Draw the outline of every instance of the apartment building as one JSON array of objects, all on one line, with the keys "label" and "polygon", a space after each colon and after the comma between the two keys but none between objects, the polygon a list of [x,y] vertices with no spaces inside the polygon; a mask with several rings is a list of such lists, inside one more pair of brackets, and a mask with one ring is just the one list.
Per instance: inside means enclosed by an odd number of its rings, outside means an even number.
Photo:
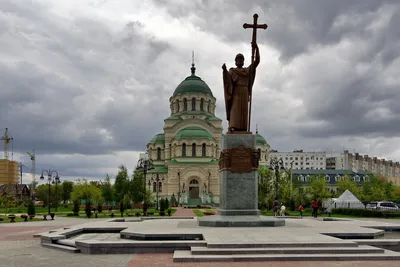
[{"label": "apartment building", "polygon": [[292,152],[280,152],[276,150],[271,150],[268,155],[268,163],[272,158],[277,160],[282,159],[285,168],[290,168],[292,165],[292,169],[305,170],[321,170],[326,169],[326,152],[305,152],[302,150],[295,150]]},{"label": "apartment building", "polygon": [[400,163],[391,161],[392,160],[379,159],[376,157],[370,157],[367,155],[361,155],[358,153],[350,153],[345,149],[343,153],[326,153],[327,169],[346,170],[350,170],[356,172],[363,171],[367,172],[371,172],[385,177],[400,177]]}]

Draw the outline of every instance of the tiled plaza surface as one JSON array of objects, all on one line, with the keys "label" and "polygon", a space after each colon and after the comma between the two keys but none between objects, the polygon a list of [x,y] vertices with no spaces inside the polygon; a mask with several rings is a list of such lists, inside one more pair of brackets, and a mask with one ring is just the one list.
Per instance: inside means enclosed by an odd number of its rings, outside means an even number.
[{"label": "tiled plaza surface", "polygon": [[[31,267],[42,266],[84,266],[88,267],[95,266],[134,266],[138,267],[143,266],[228,266],[232,267],[239,266],[276,266],[280,267],[293,266],[299,267],[304,266],[317,266],[321,267],[328,266],[361,266],[365,267],[372,266],[376,267],[383,266],[400,266],[400,261],[387,261],[377,262],[373,261],[325,262],[253,262],[195,263],[173,263],[172,254],[113,254],[103,255],[73,254],[41,247],[39,238],[33,238],[33,234],[66,227],[70,227],[74,228],[83,223],[87,225],[100,225],[109,224],[103,219],[92,220],[73,218],[57,218],[53,221],[44,221],[9,224],[11,223],[0,224],[0,266],[22,267],[27,266]],[[249,239],[260,240],[275,238],[279,236],[295,240],[298,238],[296,233],[311,233],[317,231],[320,227],[317,225],[322,223],[318,220],[310,219],[304,219],[302,220],[291,220],[286,227],[279,228],[279,231],[284,231],[285,235],[274,233],[278,230],[273,228],[254,229],[254,233],[250,234]],[[338,228],[352,230],[359,227],[360,224],[365,225],[388,225],[395,224],[400,225],[400,221],[390,220],[378,220],[378,222],[372,222],[369,220],[358,220],[347,222],[339,227],[335,226],[335,222],[323,222],[326,226],[330,225],[330,228]],[[220,229],[207,229],[215,241],[227,239],[238,239],[239,235],[234,235],[230,237]],[[184,209],[177,211],[176,216],[191,216],[191,210]],[[151,222],[146,229],[150,229],[158,226],[156,221]],[[163,227],[169,227],[174,224],[171,219],[166,224],[164,219]],[[194,227],[190,220],[186,220],[186,224]],[[91,238],[96,237],[88,235],[87,238]],[[105,236],[99,236],[96,238],[104,238]],[[367,232],[372,230],[364,228]],[[137,226],[146,224],[138,223]],[[79,238],[85,238],[84,235]]]}]

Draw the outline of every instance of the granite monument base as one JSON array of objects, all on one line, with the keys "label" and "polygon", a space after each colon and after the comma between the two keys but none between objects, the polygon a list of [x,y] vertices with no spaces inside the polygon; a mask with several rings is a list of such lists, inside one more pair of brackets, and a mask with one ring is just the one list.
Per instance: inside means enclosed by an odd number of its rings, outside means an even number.
[{"label": "granite monument base", "polygon": [[220,227],[268,227],[281,226],[285,225],[285,220],[272,217],[261,216],[258,207],[258,154],[256,148],[256,136],[251,134],[228,134],[223,136],[222,143],[222,150],[219,162],[220,168],[220,207],[216,215],[197,218],[199,226]]},{"label": "granite monument base", "polygon": [[256,215],[251,216],[241,215],[230,216],[214,215],[209,216],[198,217],[198,225],[206,227],[270,227],[285,226],[285,220],[267,216],[254,216]]}]

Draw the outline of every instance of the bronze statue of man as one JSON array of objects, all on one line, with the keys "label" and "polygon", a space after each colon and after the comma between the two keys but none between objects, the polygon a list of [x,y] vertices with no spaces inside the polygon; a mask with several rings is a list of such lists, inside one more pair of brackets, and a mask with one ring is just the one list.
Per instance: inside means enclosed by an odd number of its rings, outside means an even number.
[{"label": "bronze statue of man", "polygon": [[252,47],[255,52],[255,59],[248,67],[244,67],[244,58],[243,54],[236,54],[235,61],[236,68],[230,68],[228,72],[225,64],[222,65],[223,73],[224,93],[227,119],[229,123],[228,133],[241,132],[248,132],[249,116],[249,101],[251,100],[252,88],[256,74],[256,69],[260,62],[260,56],[257,43],[252,42]]}]

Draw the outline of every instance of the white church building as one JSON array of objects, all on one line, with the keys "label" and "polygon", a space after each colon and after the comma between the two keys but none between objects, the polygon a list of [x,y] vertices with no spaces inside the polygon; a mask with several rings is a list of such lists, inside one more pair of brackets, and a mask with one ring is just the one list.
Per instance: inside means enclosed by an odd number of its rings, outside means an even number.
[{"label": "white church building", "polygon": [[[218,161],[221,149],[221,140],[223,133],[222,120],[215,115],[216,105],[216,99],[208,85],[199,77],[194,74],[196,69],[192,63],[191,75],[184,79],[177,87],[169,100],[170,114],[164,121],[163,131],[155,135],[147,145],[147,157],[153,161],[154,169],[150,170],[146,178],[146,185],[155,196],[158,190],[159,197],[171,199],[172,194],[183,205],[195,206],[200,205],[219,205],[219,170]],[[270,148],[265,139],[256,132],[257,147],[261,154],[260,164],[266,165]]]}]

